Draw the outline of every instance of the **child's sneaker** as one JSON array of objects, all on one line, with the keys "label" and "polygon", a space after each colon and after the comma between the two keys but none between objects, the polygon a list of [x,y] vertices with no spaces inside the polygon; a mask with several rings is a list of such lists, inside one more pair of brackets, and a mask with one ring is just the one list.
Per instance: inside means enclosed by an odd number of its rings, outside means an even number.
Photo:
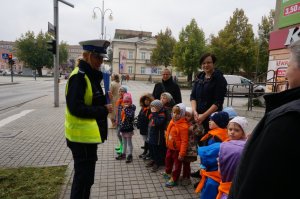
[{"label": "child's sneaker", "polygon": [[159,166],[156,164],[154,164],[151,170],[151,172],[157,172],[159,170]]},{"label": "child's sneaker", "polygon": [[146,164],[146,167],[152,167],[153,166],[155,162],[153,160],[149,162]]},{"label": "child's sneaker", "polygon": [[122,160],[126,159],[126,155],[125,154],[121,154],[119,155],[114,159],[118,160]]},{"label": "child's sneaker", "polygon": [[163,172],[161,173],[164,179],[166,180],[170,180],[171,176],[172,175],[165,172]]},{"label": "child's sneaker", "polygon": [[191,184],[191,179],[189,178],[182,178],[181,183],[182,186],[187,186]]},{"label": "child's sneaker", "polygon": [[146,156],[146,152],[144,152],[137,157],[141,158],[144,158]]},{"label": "child's sneaker", "polygon": [[151,158],[149,153],[147,153],[143,158],[143,160],[150,160]]},{"label": "child's sneaker", "polygon": [[172,178],[167,182],[166,182],[165,186],[169,188],[171,188],[178,185],[177,182],[173,181],[173,178]]},{"label": "child's sneaker", "polygon": [[132,156],[130,153],[127,157],[126,162],[127,163],[133,162],[132,161],[133,157]]},{"label": "child's sneaker", "polygon": [[120,142],[115,148],[116,151],[120,150],[122,144]]}]

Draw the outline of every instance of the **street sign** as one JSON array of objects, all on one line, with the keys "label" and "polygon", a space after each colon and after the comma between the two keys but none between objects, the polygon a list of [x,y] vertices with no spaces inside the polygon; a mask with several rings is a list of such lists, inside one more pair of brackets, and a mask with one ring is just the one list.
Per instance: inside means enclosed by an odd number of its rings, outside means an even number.
[{"label": "street sign", "polygon": [[49,22],[48,23],[48,33],[51,35],[55,37],[55,26]]},{"label": "street sign", "polygon": [[2,59],[8,59],[8,53],[2,53]]}]

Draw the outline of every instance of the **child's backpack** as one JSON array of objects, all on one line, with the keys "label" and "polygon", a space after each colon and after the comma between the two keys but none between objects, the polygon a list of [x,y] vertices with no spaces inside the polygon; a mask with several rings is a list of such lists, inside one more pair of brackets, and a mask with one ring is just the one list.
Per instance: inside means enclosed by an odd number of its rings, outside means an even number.
[{"label": "child's backpack", "polygon": [[197,144],[198,140],[197,139],[199,134],[201,135],[204,130],[203,125],[199,125],[195,123],[189,127],[189,134],[188,145],[185,157],[184,156],[184,161],[187,162],[193,162],[197,160]]}]

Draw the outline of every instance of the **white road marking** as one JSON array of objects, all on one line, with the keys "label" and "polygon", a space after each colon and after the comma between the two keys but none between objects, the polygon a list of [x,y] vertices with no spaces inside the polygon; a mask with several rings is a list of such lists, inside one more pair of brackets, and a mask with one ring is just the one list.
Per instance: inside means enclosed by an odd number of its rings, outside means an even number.
[{"label": "white road marking", "polygon": [[21,117],[22,117],[31,112],[35,110],[33,109],[29,110],[25,110],[17,114],[11,116],[0,121],[0,127],[1,127]]}]

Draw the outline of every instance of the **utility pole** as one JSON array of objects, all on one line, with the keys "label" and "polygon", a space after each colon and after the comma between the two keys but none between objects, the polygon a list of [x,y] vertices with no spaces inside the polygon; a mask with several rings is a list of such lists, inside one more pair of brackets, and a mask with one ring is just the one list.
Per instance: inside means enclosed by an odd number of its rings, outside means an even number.
[{"label": "utility pole", "polygon": [[74,8],[74,5],[67,2],[63,0],[53,0],[54,4],[54,17],[55,39],[56,42],[55,43],[56,54],[53,54],[54,70],[54,105],[55,107],[59,107],[59,24],[58,5],[58,1],[59,1],[73,8]]}]

